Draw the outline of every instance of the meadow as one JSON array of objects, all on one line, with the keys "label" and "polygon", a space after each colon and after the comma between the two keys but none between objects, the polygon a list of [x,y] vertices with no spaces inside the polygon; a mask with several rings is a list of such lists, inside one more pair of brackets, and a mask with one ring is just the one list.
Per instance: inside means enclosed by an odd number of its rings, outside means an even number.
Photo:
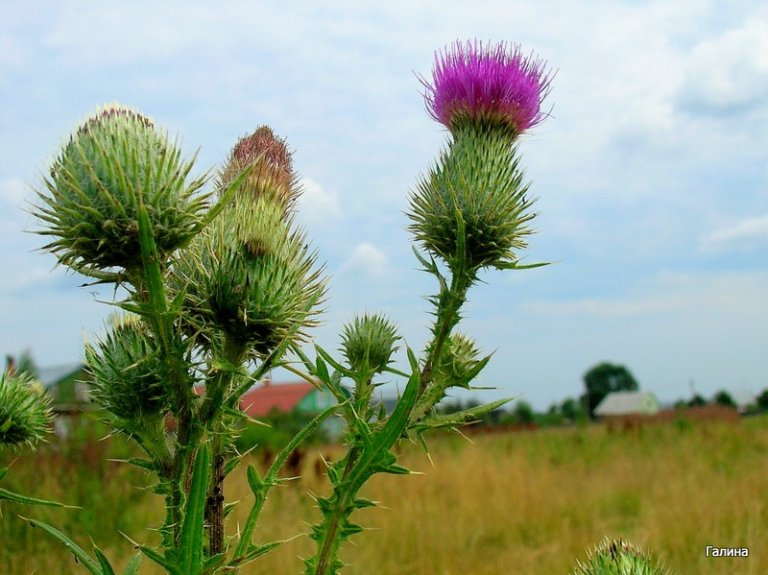
[{"label": "meadow", "polygon": [[[624,537],[652,551],[679,575],[754,575],[768,573],[768,417],[746,418],[733,423],[675,421],[627,431],[610,431],[598,425],[470,436],[471,442],[453,433],[431,438],[429,459],[418,446],[403,445],[401,463],[421,473],[405,477],[377,476],[365,487],[365,496],[381,502],[384,507],[360,512],[355,519],[368,528],[344,553],[348,575],[382,574],[486,575],[504,573],[545,575],[568,574],[585,551],[605,537]],[[0,574],[83,573],[59,544],[17,518],[21,514],[51,522],[88,549],[90,537],[122,565],[132,553],[131,543],[118,532],[142,542],[156,542],[157,535],[145,529],[161,521],[162,501],[150,492],[133,486],[149,483],[141,471],[105,459],[127,455],[128,447],[120,439],[81,441],[78,450],[43,448],[39,454],[18,456],[5,485],[29,494],[83,506],[81,510],[26,508],[4,503],[0,529]],[[272,492],[256,537],[291,539],[253,564],[245,573],[299,574],[302,568],[297,558],[309,554],[311,543],[304,534],[316,516],[308,493],[322,493],[324,481],[315,475],[319,452],[311,451],[303,462],[303,476]],[[706,545],[750,548],[749,558],[706,558]],[[228,478],[228,497],[247,501],[250,493],[243,473]],[[141,573],[161,573],[146,561]],[[326,457],[334,457],[335,447],[322,448]],[[243,523],[247,508],[234,510]]]}]

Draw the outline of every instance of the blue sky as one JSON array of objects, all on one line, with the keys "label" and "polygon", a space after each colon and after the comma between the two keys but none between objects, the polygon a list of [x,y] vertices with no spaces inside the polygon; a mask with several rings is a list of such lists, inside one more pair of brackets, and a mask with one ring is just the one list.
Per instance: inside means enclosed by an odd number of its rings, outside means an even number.
[{"label": "blue sky", "polygon": [[549,99],[553,116],[522,138],[520,147],[538,214],[526,262],[553,261],[547,268],[513,273],[488,272],[470,296],[463,330],[496,355],[477,383],[498,388],[481,397],[518,396],[539,408],[582,392],[582,374],[601,360],[625,364],[644,387],[666,401],[690,395],[690,384],[707,397],[720,388],[758,392],[768,386],[768,46],[768,12],[762,2],[486,1],[470,8],[466,2],[292,2],[287,6],[257,2],[56,2],[42,10],[28,2],[0,2],[0,338],[0,351],[13,354],[29,348],[41,367],[79,360],[84,341],[100,331],[111,308],[95,302],[112,294],[76,287],[84,281],[54,266],[55,257],[37,251],[44,239],[28,232],[36,223],[23,211],[63,139],[97,106],[116,101],[136,108],[179,137],[189,154],[197,150],[199,173],[223,162],[237,138],[266,123],[289,142],[305,186],[299,216],[333,277],[324,325],[314,332],[322,345],[335,350],[341,325],[357,311],[383,311],[396,321],[408,343],[419,350],[425,343],[429,318],[424,298],[435,290],[412,256],[406,225],[407,196],[446,140],[446,131],[426,114],[417,75],[429,75],[434,51],[460,38],[515,42],[545,59],[556,73]]}]

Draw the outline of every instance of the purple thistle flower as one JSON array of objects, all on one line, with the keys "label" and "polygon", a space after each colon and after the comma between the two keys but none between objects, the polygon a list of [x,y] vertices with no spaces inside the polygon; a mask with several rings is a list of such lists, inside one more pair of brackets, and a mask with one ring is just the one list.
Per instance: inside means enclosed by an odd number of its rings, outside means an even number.
[{"label": "purple thistle flower", "polygon": [[485,45],[479,41],[458,42],[436,54],[431,83],[421,79],[426,89],[425,97],[427,109],[432,117],[450,129],[463,120],[489,122],[510,127],[517,135],[538,124],[549,115],[541,111],[541,105],[549,90],[550,77],[544,72],[545,61],[524,56],[519,45],[509,45],[502,43]]}]

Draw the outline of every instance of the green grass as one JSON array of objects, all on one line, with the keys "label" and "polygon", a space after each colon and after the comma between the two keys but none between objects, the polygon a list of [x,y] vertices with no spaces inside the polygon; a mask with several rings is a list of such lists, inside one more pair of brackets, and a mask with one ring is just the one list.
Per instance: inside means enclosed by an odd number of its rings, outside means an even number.
[{"label": "green grass", "polygon": [[[768,537],[768,419],[760,416],[735,423],[664,424],[631,431],[610,433],[599,426],[473,437],[472,444],[455,435],[435,437],[431,443],[432,464],[417,447],[405,446],[400,461],[423,474],[404,477],[378,476],[365,487],[363,495],[381,502],[384,508],[362,511],[355,520],[375,530],[362,534],[344,552],[349,575],[378,574],[495,575],[499,573],[549,575],[570,573],[576,561],[604,537],[623,537],[652,552],[680,575],[755,575],[768,573],[768,555],[763,546]],[[27,508],[4,504],[0,528],[0,573],[83,573],[56,543],[16,518],[17,512],[53,523],[87,547],[89,534],[121,564],[134,552],[119,530],[140,541],[155,542],[157,536],[143,529],[162,520],[162,500],[132,486],[137,481],[145,486],[148,480],[140,471],[103,461],[104,457],[127,449],[123,444],[85,442],[86,454],[70,458],[53,452],[18,459],[3,486],[37,497],[52,498],[86,507],[82,510]],[[305,477],[272,493],[255,536],[262,542],[306,532],[306,523],[317,519],[306,491],[323,492],[323,480],[313,476],[315,453],[304,465]],[[307,556],[313,548],[307,537],[299,537],[256,562],[243,573],[301,574],[300,556]],[[244,501],[234,514],[242,525],[246,515],[249,490],[244,476],[236,472],[227,485],[228,497]],[[749,547],[750,558],[706,558],[705,545]],[[142,573],[160,573],[146,563]],[[326,457],[338,452],[332,447],[325,450]]]}]

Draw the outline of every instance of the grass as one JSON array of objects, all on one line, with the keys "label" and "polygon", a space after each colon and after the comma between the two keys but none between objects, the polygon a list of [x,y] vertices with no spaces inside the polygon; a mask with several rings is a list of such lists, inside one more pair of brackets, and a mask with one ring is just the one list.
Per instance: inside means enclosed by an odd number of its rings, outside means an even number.
[{"label": "grass", "polygon": [[[363,495],[381,502],[384,507],[360,512],[356,520],[370,529],[344,550],[348,575],[379,574],[485,575],[507,573],[546,575],[570,573],[577,559],[604,537],[624,537],[651,551],[679,575],[768,574],[768,555],[764,548],[768,530],[768,418],[760,417],[733,423],[662,424],[628,432],[609,432],[600,426],[478,436],[470,443],[455,435],[435,437],[431,443],[432,464],[417,447],[405,446],[400,461],[423,474],[404,477],[378,476],[366,486]],[[154,495],[131,487],[131,482],[148,480],[139,473],[111,463],[100,467],[95,454],[67,464],[52,453],[18,460],[9,474],[10,487],[38,497],[52,497],[90,507],[90,511],[22,508],[5,504],[0,522],[0,573],[82,573],[58,544],[17,519],[17,512],[60,525],[88,548],[88,532],[119,564],[126,561],[133,549],[117,532],[118,528],[136,540],[154,542],[157,536],[142,528],[161,520],[162,504]],[[315,453],[304,462],[305,477],[273,491],[255,536],[262,542],[302,534],[317,517],[306,492],[322,492],[325,484],[313,474]],[[255,562],[245,573],[301,574],[299,558],[312,552],[311,541],[302,535]],[[245,502],[234,514],[241,523],[246,519],[249,489],[243,474],[234,474],[227,486],[228,497]],[[749,558],[706,558],[705,545],[749,547]],[[142,573],[161,573],[146,562]],[[326,455],[333,456],[335,448],[327,448]],[[103,495],[95,486],[105,484]]]}]

